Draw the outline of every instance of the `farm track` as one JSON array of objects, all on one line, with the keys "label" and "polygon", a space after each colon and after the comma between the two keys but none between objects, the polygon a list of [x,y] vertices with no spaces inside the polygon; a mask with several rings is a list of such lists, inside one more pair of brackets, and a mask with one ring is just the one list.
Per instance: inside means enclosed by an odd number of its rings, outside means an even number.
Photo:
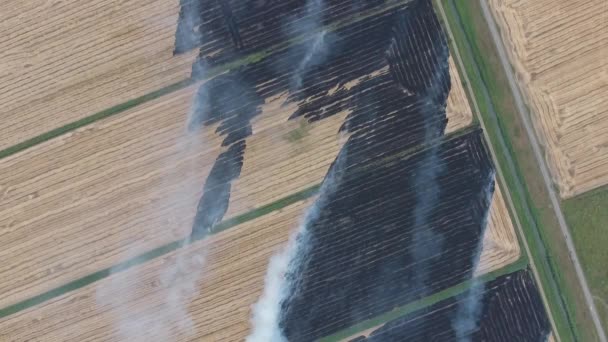
[{"label": "farm track", "polygon": [[[140,249],[145,250],[182,237],[188,232],[175,227],[189,226],[194,208],[210,163],[218,153],[219,140],[209,134],[207,151],[181,153],[184,160],[178,170],[166,169],[176,160],[170,156],[179,149],[174,138],[183,133],[183,125],[195,85],[131,110],[117,117],[98,122],[6,159],[0,164],[5,192],[0,203],[0,220],[3,224],[2,233],[6,244],[2,250],[19,260],[21,255],[28,255],[30,261],[14,269],[11,262],[5,263],[2,307],[9,305],[128,258],[126,253],[146,229],[146,240]],[[272,103],[281,103],[281,97],[269,103],[253,126],[255,132],[249,143],[250,149],[246,154],[242,176],[234,183],[227,219],[233,218],[256,205],[261,206],[321,181],[340,146],[336,134],[343,120],[341,115],[323,120],[322,124],[311,124],[306,136],[296,143],[288,143],[284,136],[299,125],[296,121],[276,125],[278,113]],[[176,194],[183,190],[190,198],[176,208],[153,204],[162,201],[162,193]],[[202,169],[177,183],[165,181],[172,175],[187,174],[194,165],[207,165]],[[57,243],[56,236],[61,236],[61,246],[70,243],[51,257],[44,246]],[[88,246],[95,241],[107,243],[109,248],[99,248],[93,257]],[[88,214],[91,208],[102,209],[104,214],[93,218]],[[169,223],[161,217],[174,210],[178,210]],[[146,126],[145,134],[136,136],[132,133]],[[449,118],[455,127],[466,124]],[[157,233],[150,233],[150,226],[158,226]],[[264,191],[268,185],[277,191]],[[130,216],[117,215],[127,210]],[[102,227],[105,235],[98,235]],[[29,274],[25,279],[18,274]],[[276,148],[285,150],[278,154]]]},{"label": "farm track", "polygon": [[515,78],[530,109],[534,129],[544,149],[544,156],[553,180],[557,185],[562,198],[570,198],[608,183],[608,108],[608,7],[604,0],[579,1],[557,0],[522,1],[506,0],[490,0],[489,7],[500,28],[500,35],[514,69]]},{"label": "farm track", "polygon": [[[244,54],[255,53],[271,47],[283,45],[300,37],[313,34],[318,30],[339,26],[353,19],[403,6],[408,1],[400,0],[377,1],[355,4],[348,0],[327,0],[322,3],[310,4],[304,0],[287,0],[271,4],[228,1],[222,3],[212,0],[184,3],[180,13],[183,19],[179,24],[178,31],[188,32],[195,26],[202,34],[196,39],[177,39],[176,44],[177,53],[197,48],[202,59],[209,66],[225,63]],[[201,12],[200,18],[195,16],[187,20],[188,13]]]},{"label": "farm track", "polygon": [[[580,284],[583,295],[598,335],[599,340],[603,342],[607,341],[606,335],[596,308],[594,300],[578,257],[576,251],[570,232],[560,205],[558,195],[552,185],[550,177],[550,168],[543,158],[540,145],[530,120],[530,114],[525,106],[512,69],[509,63],[503,42],[500,36],[490,8],[487,3],[481,0],[481,3],[485,18],[489,25],[493,40],[499,53],[501,62],[507,75],[512,92],[516,100],[517,108],[521,117],[529,139],[530,139],[534,155],[540,167],[545,185],[550,197],[553,209],[568,249],[569,256],[574,266],[577,278]],[[598,137],[602,139],[605,137],[600,134]],[[537,115],[542,115],[542,112],[537,112]],[[607,120],[600,120],[605,124]],[[608,176],[608,171],[603,174]],[[562,187],[562,197],[564,195]],[[608,133],[604,136],[608,137]]]},{"label": "farm track", "polygon": [[174,57],[172,53],[179,6],[179,2],[154,0],[150,2],[139,1],[109,5],[103,1],[87,2],[87,6],[76,6],[76,1],[60,2],[48,1],[42,5],[33,6],[19,1],[2,2],[0,12],[6,16],[2,21],[3,37],[0,41],[0,58],[3,62],[0,74],[0,115],[3,119],[0,125],[0,151],[6,148],[111,107],[188,78],[195,56],[194,52]]},{"label": "farm track", "polygon": [[[12,141],[5,146],[0,146],[0,159],[13,154],[97,121],[163,95],[180,89],[194,82],[189,77],[190,72],[183,67],[194,60],[192,52],[186,52],[182,62],[176,62],[176,57],[168,63],[173,68],[175,63],[179,64],[179,70],[184,70],[184,76],[172,78],[174,82],[161,80],[163,83],[145,93],[141,92],[134,95],[125,96],[125,91],[121,87],[121,95],[112,95],[112,99],[122,99],[122,102],[112,100],[112,103],[102,103],[108,107],[97,106],[97,103],[93,103],[93,108],[100,108],[95,114],[91,115],[93,111],[89,111],[75,115],[71,112],[62,114],[66,119],[53,121],[53,126],[46,125],[38,128],[31,127],[35,130],[31,134],[24,131],[16,140]],[[230,52],[224,60],[224,65],[213,64],[213,74],[257,60],[269,54],[269,50],[261,49],[285,49],[290,45],[302,40],[304,36],[303,32],[301,37],[297,39],[290,39],[282,44],[278,43],[268,47],[266,43],[257,42],[250,44],[249,49],[243,50],[238,53]],[[338,15],[330,14],[325,22],[326,28],[331,31],[343,26],[392,9],[398,8],[405,2],[404,0],[390,1],[382,7],[372,6],[354,16],[351,8]],[[455,87],[448,103],[448,110],[454,109],[458,113],[453,113],[454,117],[458,115],[464,120],[471,115],[467,111],[468,104],[456,72],[453,78]],[[113,74],[107,77],[116,77],[107,84],[115,88],[115,84],[119,82],[126,84],[123,79]],[[199,53],[206,56],[207,50],[203,45]],[[159,62],[146,57],[151,64]],[[60,101],[53,97],[44,101]],[[75,13],[84,17],[89,12],[83,13]],[[152,76],[154,82],[160,79],[156,76]],[[95,93],[95,100],[99,99],[99,94]],[[128,71],[134,71],[131,65]],[[89,97],[87,105],[91,105]],[[59,39],[63,33],[59,32]],[[27,11],[34,10],[28,7]],[[74,76],[69,74],[64,77]],[[47,106],[43,110],[48,111]],[[130,78],[129,84],[133,83]],[[77,86],[80,90],[84,88]],[[84,95],[89,95],[85,91]],[[96,91],[101,88],[97,87]]]}]

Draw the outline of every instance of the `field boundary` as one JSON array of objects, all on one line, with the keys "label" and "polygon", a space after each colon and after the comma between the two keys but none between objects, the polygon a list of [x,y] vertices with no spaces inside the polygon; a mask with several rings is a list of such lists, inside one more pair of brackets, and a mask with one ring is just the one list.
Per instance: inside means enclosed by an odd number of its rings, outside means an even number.
[{"label": "field boundary", "polygon": [[[475,115],[483,128],[485,139],[489,148],[496,167],[499,183],[503,185],[504,192],[509,208],[510,213],[519,233],[522,237],[521,241],[523,244],[536,280],[539,285],[539,290],[544,303],[554,331],[559,331],[558,326],[555,321],[544,287],[545,282],[540,275],[532,252],[527,240],[520,218],[520,211],[518,211],[511,193],[514,189],[509,186],[515,183],[517,189],[521,192],[523,187],[519,180],[515,177],[516,181],[508,182],[501,167],[499,155],[496,152],[489,130],[478,101],[478,97],[484,98],[487,103],[486,111],[491,112],[496,115],[492,102],[487,94],[488,90],[481,80],[482,88],[477,90],[483,90],[483,97],[473,90],[473,86],[470,80],[469,73],[465,67],[463,59],[459,49],[457,46],[457,42],[443,4],[441,0],[437,0],[436,3],[451,41],[450,44],[455,56],[457,66],[460,68],[461,77],[465,80],[466,86],[466,90],[473,105]],[[508,162],[504,163],[510,166],[510,173],[515,174],[513,163],[510,158],[503,136],[497,135],[499,144]],[[475,66],[474,75],[477,79],[481,79],[477,64],[474,62],[471,63]],[[527,222],[534,222],[529,212],[522,216],[529,218]],[[453,19],[460,21],[457,13],[451,13],[455,18]],[[561,334],[556,334],[557,341],[561,341]],[[464,41],[466,38],[465,32],[460,32]],[[526,208],[526,201],[520,198]],[[443,0],[448,2],[453,6],[452,2],[448,0]]]},{"label": "field boundary", "polygon": [[413,312],[435,304],[441,301],[454,297],[463,293],[470,288],[471,284],[479,281],[484,284],[494,280],[501,276],[509,274],[525,269],[528,265],[527,259],[523,254],[517,261],[502,268],[494,271],[471,279],[449,288],[394,309],[378,316],[364,321],[326,337],[321,338],[318,342],[338,342],[346,338],[351,337],[356,334],[399,318]]}]

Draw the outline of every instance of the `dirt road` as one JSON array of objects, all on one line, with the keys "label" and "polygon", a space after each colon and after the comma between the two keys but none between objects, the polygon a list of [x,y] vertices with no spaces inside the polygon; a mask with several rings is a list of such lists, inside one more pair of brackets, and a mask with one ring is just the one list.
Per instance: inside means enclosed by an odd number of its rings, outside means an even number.
[{"label": "dirt road", "polygon": [[486,2],[482,0],[480,0],[486,21],[488,22],[490,30],[502,64],[508,78],[510,87],[515,99],[519,114],[524,125],[536,159],[540,167],[546,188],[549,193],[553,209],[566,242],[570,257],[573,263],[583,291],[585,299],[590,311],[599,337],[601,342],[606,342],[607,340],[588,285],[580,263],[563,213],[560,206],[559,198],[554,189],[549,171],[544,159],[542,151],[530,121],[530,116],[524,103],[508,58],[494,19]]}]

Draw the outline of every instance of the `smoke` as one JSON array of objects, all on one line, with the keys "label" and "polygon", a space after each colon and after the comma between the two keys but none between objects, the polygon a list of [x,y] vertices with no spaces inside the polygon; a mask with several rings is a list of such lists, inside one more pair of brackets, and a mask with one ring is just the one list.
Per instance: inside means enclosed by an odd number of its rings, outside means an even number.
[{"label": "smoke", "polygon": [[[120,266],[110,270],[111,275],[107,281],[99,283],[96,289],[96,303],[101,307],[108,306],[112,308],[114,314],[113,321],[121,340],[134,342],[143,341],[172,341],[176,333],[182,336],[192,336],[196,332],[188,311],[189,302],[198,294],[198,283],[202,276],[205,258],[205,252],[192,253],[180,248],[174,258],[162,266],[156,292],[162,294],[161,301],[153,306],[149,303],[137,304],[140,299],[137,288],[144,280],[136,268],[122,274],[114,274],[123,270]],[[150,207],[148,211],[170,208],[171,212],[167,220],[166,231],[174,233],[167,239],[175,239],[189,231],[190,227],[183,218],[191,214],[192,209],[186,205],[195,202],[198,195],[199,184],[196,176],[198,168],[195,161],[188,159],[201,150],[204,143],[199,134],[184,130],[184,134],[176,142],[175,151],[167,161],[165,165],[176,165],[181,162],[186,163],[186,174],[171,174],[161,181],[163,188],[178,184],[178,188],[170,193],[157,204],[159,207]],[[129,254],[134,257],[149,249],[139,243],[136,247],[131,245]],[[187,239],[182,242],[182,247],[190,244],[191,240]],[[133,309],[141,305],[144,309]]]},{"label": "smoke", "polygon": [[[321,0],[308,0],[302,18],[293,18],[287,25],[287,30],[290,36],[297,36],[301,34],[315,33],[312,39],[307,40],[304,47],[305,53],[303,58],[297,63],[292,80],[292,89],[295,91],[301,88],[304,75],[314,66],[324,63],[329,56],[329,48],[334,39],[328,34],[327,30],[323,29],[322,14],[325,10],[325,3]],[[298,51],[292,51],[296,56]]]},{"label": "smoke", "polygon": [[137,269],[133,269],[129,272],[114,275],[96,289],[96,301],[99,306],[110,306],[112,310],[114,327],[117,331],[120,340],[135,342],[162,341],[173,341],[176,334],[182,337],[190,337],[196,333],[193,322],[188,311],[188,304],[198,293],[198,282],[202,275],[204,263],[204,254],[187,255],[183,250],[179,250],[177,256],[165,266],[162,267],[158,283],[152,283],[156,291],[163,294],[159,302],[152,302],[148,296],[141,298],[134,286],[141,286],[144,278]]},{"label": "smoke", "polygon": [[201,26],[202,22],[200,14],[201,12],[201,1],[180,0],[180,11],[177,26],[175,44],[173,52],[174,55],[183,53],[198,46],[202,41],[202,37]]},{"label": "smoke", "polygon": [[[482,311],[482,302],[485,285],[479,278],[474,278],[471,286],[462,300],[459,302],[457,311],[452,321],[452,327],[455,333],[457,342],[471,342],[473,333],[478,329],[478,325]],[[484,237],[486,230],[488,215],[494,189],[494,172],[492,172],[487,186],[484,190],[484,203],[483,207],[485,211],[482,223],[482,232],[476,252],[473,257],[473,270],[477,268],[482,250]]]},{"label": "smoke", "polygon": [[[143,268],[133,268],[126,272],[122,266],[113,267],[106,281],[98,283],[96,290],[96,304],[100,307],[110,307],[114,326],[121,341],[140,342],[158,341],[167,342],[174,340],[175,336],[188,337],[195,335],[196,330],[188,310],[188,305],[198,293],[199,282],[202,278],[206,251],[189,251],[184,248],[179,248],[172,259],[166,260],[160,271],[159,277],[148,284],[142,284],[146,279],[140,272]],[[183,219],[192,215],[191,203],[196,203],[200,187],[199,172],[200,166],[195,157],[202,150],[205,142],[200,132],[191,129],[195,117],[194,112],[206,99],[205,94],[199,92],[195,96],[183,130],[175,142],[173,151],[164,163],[170,171],[161,181],[161,189],[170,189],[162,199],[147,209],[151,212],[170,209],[163,231],[168,233],[167,239],[176,239],[189,233],[192,224]],[[199,40],[197,9],[196,2],[184,2],[180,15],[180,21],[176,35],[176,52]],[[138,242],[130,246],[129,256],[135,258],[150,247]],[[154,286],[155,299],[161,293],[160,300],[152,301],[146,296],[142,296],[142,290]],[[192,241],[188,238],[181,242],[181,247],[189,245]],[[182,173],[173,172],[179,169]]]},{"label": "smoke", "polygon": [[299,89],[302,85],[303,77],[310,68],[316,65],[323,63],[327,56],[326,31],[325,29],[315,34],[314,38],[309,43],[306,49],[307,52],[296,69],[293,77],[294,89]]},{"label": "smoke", "polygon": [[[424,84],[419,84],[411,80],[401,84],[407,93],[415,95],[424,116],[424,144],[428,146],[424,157],[413,178],[415,195],[415,202],[413,212],[414,227],[410,250],[410,255],[413,272],[412,278],[414,288],[420,291],[419,295],[425,296],[429,277],[430,265],[434,259],[440,257],[444,246],[445,238],[441,233],[433,231],[428,222],[439,202],[441,189],[438,178],[445,170],[445,164],[440,160],[439,153],[440,144],[435,141],[443,135],[445,127],[445,110],[447,95],[450,85],[448,58],[450,54],[446,44],[442,44],[439,53],[430,57],[435,63],[429,64],[429,68],[424,70],[422,77],[427,78]],[[397,25],[397,32],[392,38],[391,45],[388,51],[398,51],[403,44],[399,41],[411,33],[412,25],[419,25],[408,21],[416,21],[416,9],[409,9],[399,17]],[[405,58],[417,60],[416,56],[408,56]],[[398,52],[392,52],[388,55],[398,55]],[[416,89],[423,86],[424,89]]]},{"label": "smoke", "polygon": [[286,246],[276,254],[271,257],[265,278],[264,290],[258,302],[253,305],[251,319],[252,331],[245,341],[250,342],[283,342],[287,341],[280,326],[283,304],[296,293],[302,280],[299,271],[305,268],[308,255],[312,247],[312,241],[309,230],[310,225],[317,221],[322,209],[326,204],[330,195],[334,193],[341,179],[346,157],[346,152],[342,150],[320,188],[318,197],[312,206],[307,211],[303,219],[296,230],[291,235]]},{"label": "smoke", "polygon": [[292,287],[288,278],[289,270],[296,268],[302,261],[307,253],[309,246],[309,234],[307,228],[308,224],[318,213],[318,208],[314,205],[307,214],[304,220],[290,237],[288,243],[283,250],[273,256],[270,260],[265,280],[265,286],[262,295],[258,301],[253,307],[251,322],[253,330],[246,340],[248,342],[286,342],[287,340],[279,326],[281,315],[281,305],[289,295],[289,291]]},{"label": "smoke", "polygon": [[444,238],[441,234],[434,232],[428,224],[428,220],[438,203],[441,189],[438,178],[445,170],[445,166],[441,161],[438,155],[439,151],[439,144],[432,141],[441,135],[443,131],[436,126],[436,121],[431,119],[435,111],[440,109],[428,101],[424,109],[427,114],[424,125],[425,135],[425,144],[432,144],[420,165],[414,178],[414,187],[416,195],[416,203],[413,211],[414,219],[414,227],[410,254],[414,268],[413,273],[414,287],[420,290],[422,295],[426,295],[426,286],[428,279],[431,260],[440,256],[444,243]]}]

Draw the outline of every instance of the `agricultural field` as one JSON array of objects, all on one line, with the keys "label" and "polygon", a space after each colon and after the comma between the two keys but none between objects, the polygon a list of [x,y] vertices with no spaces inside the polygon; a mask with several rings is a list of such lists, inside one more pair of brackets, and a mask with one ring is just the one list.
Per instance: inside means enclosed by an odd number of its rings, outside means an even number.
[{"label": "agricultural field", "polygon": [[125,341],[124,329],[116,329],[114,324],[117,319],[129,319],[148,328],[139,330],[138,335],[143,339],[155,337],[146,333],[154,334],[153,324],[166,324],[164,320],[176,323],[163,313],[172,309],[165,302],[173,290],[164,274],[168,268],[179,260],[186,261],[183,271],[175,282],[190,282],[187,272],[196,272],[196,256],[205,255],[205,274],[197,285],[199,294],[188,305],[196,335],[188,336],[177,331],[167,336],[169,341],[203,340],[208,341],[242,341],[249,329],[249,311],[262,289],[264,275],[269,257],[286,241],[292,228],[297,225],[302,212],[312,203],[308,200],[299,202],[242,224],[151,261],[135,269],[115,274],[96,283],[0,320],[0,338],[17,341]]},{"label": "agricultural field", "polygon": [[183,80],[190,77],[192,63],[196,57],[195,51],[177,56],[173,56],[176,27],[179,13],[179,0],[131,1],[127,2],[87,1],[86,5],[78,1],[28,1],[10,0],[0,3],[0,22],[3,39],[0,43],[0,112],[1,150],[57,128]]},{"label": "agricultural field", "polygon": [[[165,279],[168,266],[180,259],[193,261],[192,256],[205,255],[205,275],[198,285],[200,293],[188,307],[196,333],[190,336],[183,336],[177,331],[169,337],[177,341],[199,339],[211,341],[224,338],[231,341],[243,340],[249,329],[249,309],[258,297],[262,289],[264,275],[269,257],[285,243],[290,233],[315,198],[311,198],[287,206],[256,219],[251,220],[153,260],[134,269],[112,275],[96,283],[68,293],[37,306],[0,319],[0,337],[7,337],[16,341],[38,340],[42,341],[67,340],[92,341],[121,341],[121,330],[114,329],[115,319],[128,317],[134,320],[141,320],[141,324],[161,324],[160,320],[171,320],[163,312],[167,310],[165,302],[171,288]],[[98,299],[105,293],[115,293],[116,299]]]},{"label": "agricultural field", "polygon": [[[454,298],[442,301],[431,306],[386,323],[376,328],[353,337],[349,342],[380,341],[499,341],[549,341],[550,325],[544,313],[543,303],[530,271],[524,270],[503,276],[485,284],[476,295],[481,297],[482,306],[472,309],[467,302],[470,298],[470,293],[465,293]],[[472,312],[468,310],[480,310],[479,320],[468,332],[459,319]]]},{"label": "agricultural field", "polygon": [[605,327],[608,327],[608,270],[605,266],[608,262],[608,251],[605,247],[608,242],[608,234],[606,234],[606,223],[608,219],[608,213],[605,209],[605,205],[608,201],[608,191],[604,189],[597,189],[563,202],[562,207],[571,231],[580,258],[598,310]]},{"label": "agricultural field", "polygon": [[[204,148],[196,151],[183,139],[175,139],[185,134],[185,126],[199,83],[122,113],[63,135],[48,142],[2,160],[0,171],[2,176],[0,214],[6,244],[2,252],[7,260],[2,271],[2,306],[10,305],[98,270],[109,267],[133,255],[184,237],[188,234],[190,222],[205,179],[221,152],[221,137],[212,131],[217,125],[203,131],[200,137]],[[231,197],[225,218],[229,219],[261,206],[275,202],[284,196],[320,183],[341,145],[340,138],[336,134],[343,123],[347,110],[318,122],[302,124],[296,120],[286,121],[298,105],[283,106],[287,96],[285,91],[264,99],[259,115],[251,121],[253,135],[248,139],[240,176],[232,182]],[[448,132],[469,124],[471,117],[462,104],[466,102],[456,97],[454,112],[448,107]],[[62,247],[51,255],[43,252],[59,242]],[[289,135],[295,133],[304,135],[291,143]],[[92,208],[103,209],[99,215],[90,215]],[[162,198],[175,199],[169,207]],[[98,246],[92,255],[89,247],[92,243]],[[355,86],[356,79],[343,87]],[[28,263],[20,262],[27,255]]]},{"label": "agricultural field", "polygon": [[608,183],[608,119],[608,72],[606,68],[606,54],[608,50],[608,28],[606,3],[602,0],[580,2],[563,0],[549,1],[490,0],[489,4],[498,23],[513,66],[532,113],[536,131],[544,146],[546,158],[562,198],[570,198]]},{"label": "agricultural field", "polygon": [[[0,242],[4,263],[0,270],[0,310],[0,341],[94,341],[151,340],[176,341],[242,341],[251,331],[252,306],[263,292],[270,258],[285,246],[296,227],[307,224],[312,242],[306,263],[288,271],[302,279],[296,292],[281,304],[281,327],[289,341],[313,341],[400,307],[522,261],[518,240],[501,189],[494,180],[495,170],[480,128],[473,124],[471,109],[430,1],[372,1],[357,9],[344,0],[327,1],[322,7],[311,7],[310,2],[290,0],[271,8],[259,2],[183,2],[173,29],[178,33],[168,50],[180,56],[199,54],[189,62],[198,79],[183,87],[0,160]],[[526,332],[549,335],[550,325],[530,272],[523,270],[484,285],[481,332],[514,319],[528,323]],[[275,17],[297,18],[302,25],[287,31]],[[436,305],[439,313],[447,302],[450,310],[466,299],[454,298]],[[49,290],[52,295],[42,302],[26,301]],[[85,279],[99,270],[108,270],[94,282]],[[221,65],[232,66],[208,76],[207,72]],[[514,315],[500,311],[506,300]],[[74,281],[69,291],[53,290]],[[201,33],[184,40],[185,32]],[[307,36],[302,27],[315,27]],[[538,319],[535,327],[528,318]]]}]

